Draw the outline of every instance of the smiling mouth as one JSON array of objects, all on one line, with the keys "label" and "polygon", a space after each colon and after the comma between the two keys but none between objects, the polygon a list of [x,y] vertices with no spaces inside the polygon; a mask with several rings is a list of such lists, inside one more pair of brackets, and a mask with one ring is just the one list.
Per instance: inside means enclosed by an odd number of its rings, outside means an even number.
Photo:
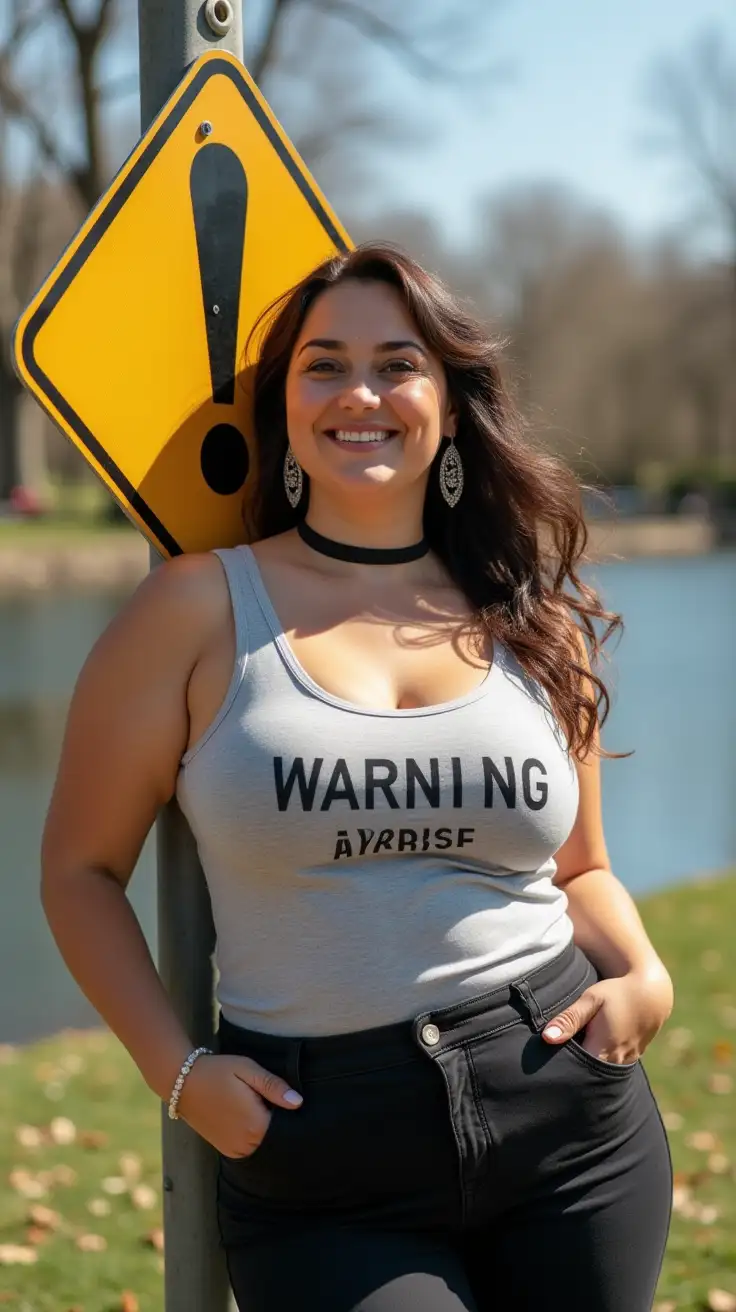
[{"label": "smiling mouth", "polygon": [[341,447],[365,450],[378,448],[398,435],[398,430],[377,429],[373,430],[345,430],[329,429],[324,432],[334,442]]}]

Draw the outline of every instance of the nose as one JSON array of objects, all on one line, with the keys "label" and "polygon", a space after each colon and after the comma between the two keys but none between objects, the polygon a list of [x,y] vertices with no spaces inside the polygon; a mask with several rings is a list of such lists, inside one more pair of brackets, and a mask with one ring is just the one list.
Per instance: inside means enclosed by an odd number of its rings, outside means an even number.
[{"label": "nose", "polygon": [[370,386],[366,381],[356,381],[342,391],[338,400],[340,407],[351,412],[370,410],[376,410],[381,404],[381,398]]}]

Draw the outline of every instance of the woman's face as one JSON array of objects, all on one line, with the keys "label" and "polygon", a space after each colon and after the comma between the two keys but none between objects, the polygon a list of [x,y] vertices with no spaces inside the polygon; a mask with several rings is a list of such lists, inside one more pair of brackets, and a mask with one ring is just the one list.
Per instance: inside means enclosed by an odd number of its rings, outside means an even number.
[{"label": "woman's face", "polygon": [[340,493],[368,493],[390,485],[392,493],[425,480],[443,435],[454,436],[455,416],[449,401],[443,365],[429,352],[396,289],[378,281],[364,282],[353,279],[344,281],[321,294],[308,313],[293,352],[286,380],[286,407],[289,438],[295,457],[316,485]]}]

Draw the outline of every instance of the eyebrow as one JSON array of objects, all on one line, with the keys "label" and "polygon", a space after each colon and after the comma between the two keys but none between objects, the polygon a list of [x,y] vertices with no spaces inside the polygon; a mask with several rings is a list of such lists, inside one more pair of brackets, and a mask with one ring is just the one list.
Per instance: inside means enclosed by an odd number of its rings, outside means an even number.
[{"label": "eyebrow", "polygon": [[[400,340],[378,343],[375,349],[381,353],[402,349],[412,348],[425,355],[426,351],[418,342],[411,340]],[[300,349],[299,354],[310,347],[336,351],[347,350],[347,343],[335,339],[320,338],[322,339],[312,339],[304,344]]]}]

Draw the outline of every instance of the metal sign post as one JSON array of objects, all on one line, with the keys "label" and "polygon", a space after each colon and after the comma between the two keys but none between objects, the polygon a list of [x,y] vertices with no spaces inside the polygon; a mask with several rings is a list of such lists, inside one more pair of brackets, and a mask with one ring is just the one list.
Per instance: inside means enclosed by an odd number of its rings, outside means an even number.
[{"label": "metal sign post", "polygon": [[[165,1254],[165,1307],[168,1312],[228,1312],[229,1284],[217,1233],[215,1203],[216,1153],[182,1121],[170,1121],[164,1107],[162,1118],[162,1141]],[[209,897],[191,833],[175,802],[171,802],[157,820],[158,938],[158,968],[175,1007],[195,1044],[210,1046],[214,1028],[213,928]],[[215,42],[242,60],[241,6],[222,0],[208,6],[222,21],[222,31],[211,30],[199,0],[139,0],[140,99],[142,131],[147,127],[173,91],[189,64]],[[152,567],[162,558],[151,548]]]}]

